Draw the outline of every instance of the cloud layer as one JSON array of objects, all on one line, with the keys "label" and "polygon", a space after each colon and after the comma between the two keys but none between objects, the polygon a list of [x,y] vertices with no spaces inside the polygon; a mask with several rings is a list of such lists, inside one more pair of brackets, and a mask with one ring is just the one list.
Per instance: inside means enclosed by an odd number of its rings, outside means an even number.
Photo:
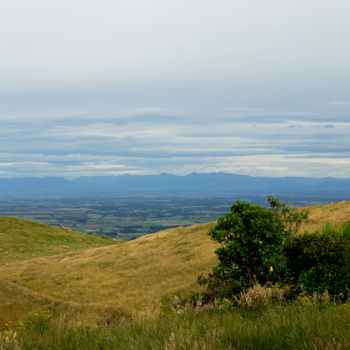
[{"label": "cloud layer", "polygon": [[72,117],[68,116],[55,116],[30,119],[26,118],[14,120],[3,118],[1,122],[1,157],[0,170],[2,177],[29,176],[48,176],[57,175],[72,178],[83,175],[150,174],[165,172],[184,175],[194,171],[201,172],[215,172],[220,171],[250,175],[275,176],[350,177],[350,150],[348,138],[350,126],[350,122],[344,122],[342,114],[332,113],[332,124],[321,115],[309,112],[305,114],[266,110],[244,109],[243,116],[241,110],[219,111],[215,114],[199,116],[185,111],[154,109],[128,110],[113,116],[98,118],[81,115]]},{"label": "cloud layer", "polygon": [[83,175],[140,174],[208,172],[221,171],[250,175],[275,176],[350,177],[350,144],[348,140],[350,129],[350,90],[349,1],[341,0],[334,3],[317,0],[284,2],[274,0],[260,1],[223,0],[219,2],[190,0],[173,2],[164,0],[130,1],[63,0],[59,2],[38,0],[29,1],[1,1],[0,42],[0,177],[45,176],[61,176],[72,178]]}]

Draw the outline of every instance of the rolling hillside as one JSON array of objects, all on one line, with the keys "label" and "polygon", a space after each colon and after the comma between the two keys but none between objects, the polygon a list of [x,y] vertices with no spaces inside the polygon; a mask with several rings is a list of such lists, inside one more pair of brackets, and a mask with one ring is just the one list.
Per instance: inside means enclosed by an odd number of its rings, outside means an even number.
[{"label": "rolling hillside", "polygon": [[116,245],[124,242],[108,238],[106,239],[88,235],[65,228],[59,228],[37,223],[27,220],[1,216],[0,219],[0,265],[7,262],[11,262],[19,260],[27,260],[35,257],[51,255],[55,255],[78,250],[84,250],[102,246]]},{"label": "rolling hillside", "polygon": [[0,330],[10,321],[24,320],[28,312],[35,310],[45,310],[50,309],[53,313],[54,318],[65,322],[71,319],[79,320],[83,321],[93,319],[96,321],[103,321],[107,319],[111,319],[123,316],[130,317],[136,312],[132,308],[121,305],[113,305],[106,303],[86,303],[65,301],[30,289],[0,278]]},{"label": "rolling hillside", "polygon": [[[10,235],[12,240],[2,233],[2,238],[10,248],[16,245],[13,251],[6,254],[1,250],[0,275],[4,283],[10,283],[14,286],[38,293],[46,298],[84,305],[91,303],[107,308],[119,308],[123,306],[131,308],[140,309],[148,304],[159,304],[166,301],[175,294],[187,294],[201,289],[196,283],[197,275],[210,271],[217,263],[214,252],[217,246],[205,233],[216,223],[171,229],[148,235],[127,243],[110,242],[103,239],[32,223],[24,220],[2,218],[0,222],[10,224],[9,220],[18,220],[15,226],[5,232],[17,232],[17,235]],[[301,227],[300,233],[307,229],[311,232],[322,227],[327,220],[338,226],[340,226],[350,219],[350,201],[320,206],[309,207],[311,221]],[[16,249],[29,246],[26,258],[19,259],[16,255],[21,254]],[[72,246],[69,252],[48,249],[48,247],[59,247],[65,244]],[[35,240],[29,233],[35,231]],[[0,294],[9,289],[0,288]],[[42,254],[32,258],[31,254]]]},{"label": "rolling hillside", "polygon": [[350,201],[344,201],[337,203],[331,203],[327,205],[319,205],[302,208],[300,209],[305,209],[309,210],[309,222],[304,224],[300,227],[299,232],[300,233],[304,232],[305,230],[309,230],[309,232],[313,232],[320,229],[325,225],[326,221],[329,221],[337,227],[340,227],[348,221],[350,220]]},{"label": "rolling hillside", "polygon": [[[66,228],[58,228],[36,223],[28,220],[6,217],[0,217],[0,265],[12,264],[22,260],[26,264],[31,264],[32,259],[45,256],[56,256],[68,252],[84,251],[100,247],[123,244],[123,241],[108,239],[86,235]],[[3,279],[3,275],[0,274],[0,329],[10,320],[23,319],[28,311],[49,308],[54,311],[55,316],[59,317],[60,313],[77,317],[107,318],[117,314],[132,315],[133,309],[124,306],[95,303],[86,304],[79,302],[67,302],[64,300],[40,293]]]},{"label": "rolling hillside", "polygon": [[196,282],[197,276],[202,272],[208,272],[216,263],[216,257],[214,253],[216,244],[205,234],[214,223],[186,228],[176,228],[145,236],[134,241],[119,245],[97,248],[86,251],[78,251],[64,254],[33,259],[29,261],[19,261],[1,266],[0,271],[1,276],[13,282],[41,292],[64,300],[90,302],[107,302],[113,304],[120,304],[140,308],[150,303],[160,303],[164,298],[169,297],[176,293],[188,293],[200,289]]}]

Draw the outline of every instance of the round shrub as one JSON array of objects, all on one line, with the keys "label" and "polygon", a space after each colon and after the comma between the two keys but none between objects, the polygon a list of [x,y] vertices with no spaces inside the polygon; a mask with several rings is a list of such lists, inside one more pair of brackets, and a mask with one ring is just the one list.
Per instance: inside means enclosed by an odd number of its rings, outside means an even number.
[{"label": "round shrub", "polygon": [[219,261],[219,265],[214,268],[213,273],[206,277],[200,276],[199,281],[202,284],[207,284],[210,290],[216,294],[235,294],[258,283],[265,285],[268,282],[276,282],[280,280],[284,270],[284,264],[281,249],[282,243],[288,233],[286,227],[284,220],[279,216],[277,212],[258,205],[237,201],[231,208],[230,212],[225,214],[225,217],[218,219],[216,227],[208,232],[213,240],[223,245],[215,251]]},{"label": "round shrub", "polygon": [[297,232],[302,222],[307,220],[309,212],[304,210],[298,211],[285,203],[280,203],[276,198],[269,196],[268,201],[270,208],[265,208],[259,205],[238,201],[230,208],[230,212],[226,213],[224,217],[218,219],[216,227],[208,232],[212,239],[222,245],[215,251],[220,263],[206,276],[200,275],[197,283],[208,286],[205,298],[230,297],[258,284],[264,285],[268,283],[284,283],[286,274],[284,258],[282,251],[282,244],[287,237]]},{"label": "round shrub", "polygon": [[283,253],[285,257],[286,268],[288,273],[289,284],[297,286],[303,286],[304,290],[309,294],[318,293],[322,293],[326,291],[333,297],[337,296],[344,299],[350,292],[350,241],[344,238],[321,235],[317,232],[313,234],[306,234],[296,237],[290,237],[285,243],[283,247]]}]

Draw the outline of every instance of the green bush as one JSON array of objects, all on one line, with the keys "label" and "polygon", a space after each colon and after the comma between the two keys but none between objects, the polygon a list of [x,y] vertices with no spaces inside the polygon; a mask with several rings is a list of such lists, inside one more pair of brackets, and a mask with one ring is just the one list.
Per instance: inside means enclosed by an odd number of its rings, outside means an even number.
[{"label": "green bush", "polygon": [[198,282],[208,287],[208,293],[212,295],[229,296],[240,292],[258,283],[262,285],[272,283],[284,281],[285,277],[285,264],[282,252],[282,244],[285,239],[297,231],[302,221],[307,219],[307,211],[298,212],[286,204],[281,204],[276,198],[268,197],[270,208],[268,209],[261,206],[238,201],[232,206],[230,212],[225,214],[225,217],[218,219],[217,226],[208,232],[213,240],[223,245],[215,251],[220,262],[208,276],[199,275]]},{"label": "green bush", "polygon": [[322,293],[326,291],[333,297],[338,296],[343,299],[350,293],[350,241],[342,237],[330,234],[330,227],[328,227],[328,235],[318,233],[310,234],[306,234],[296,237],[290,237],[288,241],[284,244],[283,253],[286,259],[286,266],[289,276],[290,284],[303,287],[307,294],[311,295],[315,292]]}]

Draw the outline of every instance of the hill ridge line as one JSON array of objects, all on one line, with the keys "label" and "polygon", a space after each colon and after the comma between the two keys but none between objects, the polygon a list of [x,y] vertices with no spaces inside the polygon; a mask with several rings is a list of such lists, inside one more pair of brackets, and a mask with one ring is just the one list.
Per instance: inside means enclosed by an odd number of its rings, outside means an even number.
[{"label": "hill ridge line", "polygon": [[32,177],[4,179],[0,177],[0,192],[2,196],[11,195],[19,196],[24,195],[47,196],[51,195],[74,196],[109,195],[119,193],[157,193],[220,194],[234,193],[239,194],[256,194],[263,195],[276,194],[328,195],[350,196],[350,178],[340,178],[326,177],[322,178],[302,177],[270,177],[252,176],[219,172],[217,173],[193,173],[183,176],[163,173],[158,175],[129,175],[131,174],[104,176],[83,176],[71,180],[61,177]]}]

